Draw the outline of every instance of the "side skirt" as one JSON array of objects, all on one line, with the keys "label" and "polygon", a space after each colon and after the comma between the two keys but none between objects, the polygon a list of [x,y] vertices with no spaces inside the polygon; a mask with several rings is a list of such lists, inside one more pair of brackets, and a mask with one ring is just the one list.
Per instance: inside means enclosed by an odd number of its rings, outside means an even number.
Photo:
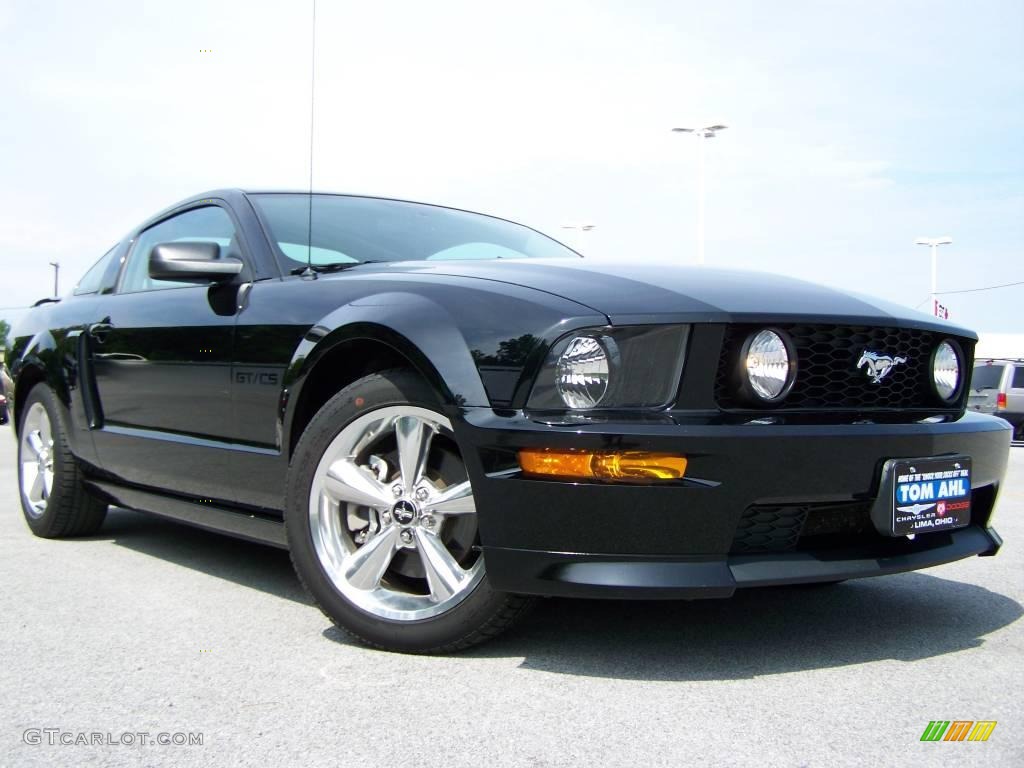
[{"label": "side skirt", "polygon": [[204,529],[229,535],[234,537],[283,549],[288,548],[284,524],[282,520],[241,511],[199,503],[162,495],[101,480],[89,479],[86,484],[94,493],[106,499],[112,504],[134,510],[153,514]]}]

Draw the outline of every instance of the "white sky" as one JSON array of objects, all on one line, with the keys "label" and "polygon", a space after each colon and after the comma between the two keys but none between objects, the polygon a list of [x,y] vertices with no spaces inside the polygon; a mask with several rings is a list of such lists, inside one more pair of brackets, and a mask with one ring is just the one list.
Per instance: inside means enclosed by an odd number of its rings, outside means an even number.
[{"label": "white sky", "polygon": [[[731,126],[708,146],[707,263],[782,272],[923,307],[929,284],[928,249],[911,244],[918,235],[952,235],[955,243],[940,250],[939,291],[1024,280],[1024,2],[926,0],[652,2],[444,2],[318,2],[315,185],[318,189],[382,194],[467,207],[519,220],[562,238],[563,221],[593,221],[598,229],[570,240],[593,259],[694,260],[696,220],[696,139],[669,133],[670,127],[712,120]],[[63,291],[124,232],[148,215],[190,194],[223,186],[304,188],[308,181],[310,2],[0,2],[0,307],[24,305],[52,291],[51,260],[61,261]],[[984,331],[1021,332],[1024,286],[944,297],[956,321]]]}]

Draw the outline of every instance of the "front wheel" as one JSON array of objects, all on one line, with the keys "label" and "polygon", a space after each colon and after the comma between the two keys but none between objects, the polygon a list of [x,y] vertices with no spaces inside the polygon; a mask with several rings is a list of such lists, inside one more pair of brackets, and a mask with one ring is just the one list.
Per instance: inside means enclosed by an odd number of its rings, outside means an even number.
[{"label": "front wheel", "polygon": [[18,445],[18,474],[21,503],[27,524],[35,535],[46,538],[55,538],[92,535],[102,526],[107,510],[107,504],[89,494],[84,485],[84,478],[69,445],[60,403],[50,389],[40,383],[29,393],[21,420]]},{"label": "front wheel", "polygon": [[289,545],[296,572],[323,612],[341,628],[367,644],[391,650],[422,653],[456,651],[473,645],[500,633],[525,611],[530,599],[495,591],[489,586],[484,558],[480,549],[474,494],[448,418],[441,413],[432,391],[416,375],[401,369],[365,377],[335,395],[310,422],[296,450],[289,474],[286,522]]}]

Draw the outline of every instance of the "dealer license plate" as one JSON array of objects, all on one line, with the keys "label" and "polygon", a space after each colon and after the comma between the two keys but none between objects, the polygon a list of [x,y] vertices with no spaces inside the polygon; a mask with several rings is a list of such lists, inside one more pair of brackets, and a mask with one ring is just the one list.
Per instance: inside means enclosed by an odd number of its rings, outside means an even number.
[{"label": "dealer license plate", "polygon": [[962,456],[945,458],[930,458],[893,461],[891,468],[893,482],[892,531],[895,536],[926,533],[964,527],[970,523],[971,484],[971,458]]}]

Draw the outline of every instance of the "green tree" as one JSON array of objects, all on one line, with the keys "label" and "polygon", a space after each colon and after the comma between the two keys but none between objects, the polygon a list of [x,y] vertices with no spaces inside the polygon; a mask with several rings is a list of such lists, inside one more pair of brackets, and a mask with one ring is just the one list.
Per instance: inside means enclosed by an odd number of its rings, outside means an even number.
[{"label": "green tree", "polygon": [[8,337],[10,330],[10,325],[6,320],[0,319],[0,350],[8,348]]},{"label": "green tree", "polygon": [[529,356],[540,343],[540,339],[530,334],[526,334],[519,337],[500,341],[496,354],[488,354],[478,349],[471,350],[471,354],[478,365],[522,366]]}]

